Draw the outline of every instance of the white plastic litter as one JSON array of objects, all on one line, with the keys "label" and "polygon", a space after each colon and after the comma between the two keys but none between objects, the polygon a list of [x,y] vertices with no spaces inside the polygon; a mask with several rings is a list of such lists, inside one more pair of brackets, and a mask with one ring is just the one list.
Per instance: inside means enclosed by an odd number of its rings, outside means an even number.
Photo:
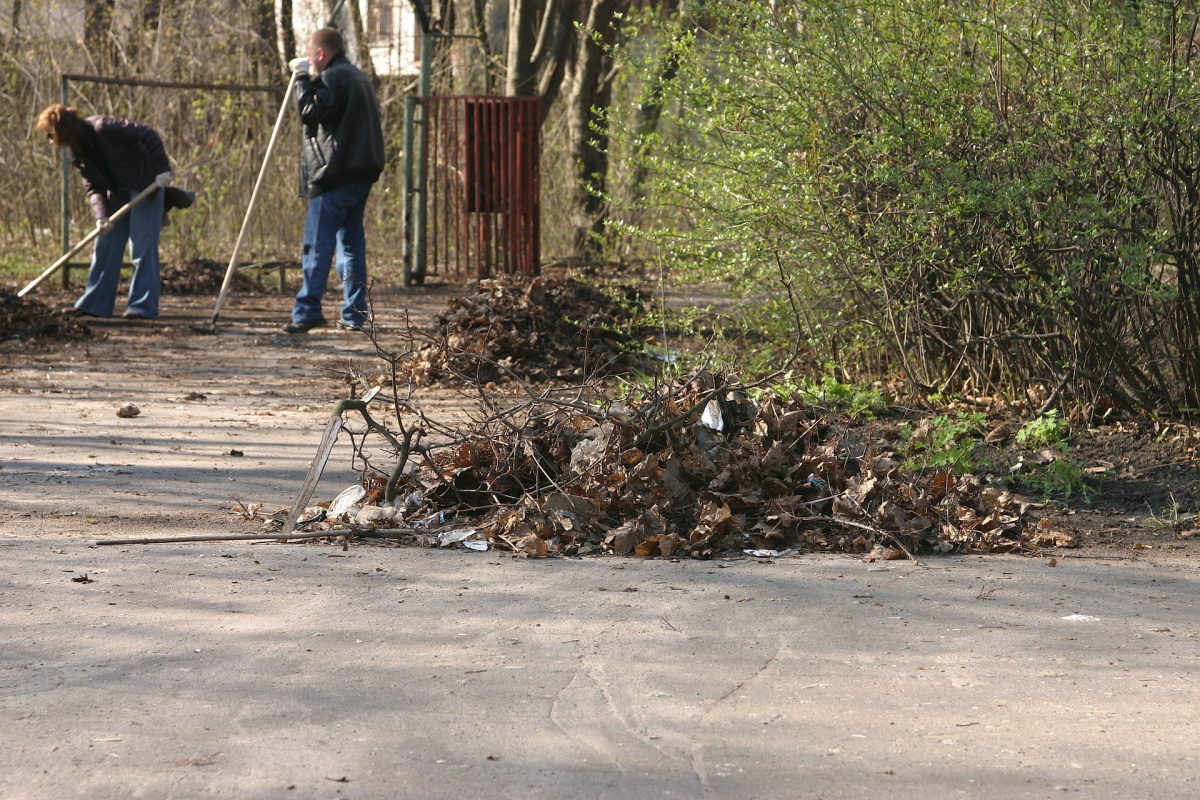
[{"label": "white plastic litter", "polygon": [[713,397],[706,405],[701,417],[701,423],[706,427],[714,431],[720,432],[724,430],[724,421],[719,402]]},{"label": "white plastic litter", "polygon": [[359,485],[354,485],[344,490],[332,500],[328,509],[328,515],[335,518],[344,514],[365,497],[367,493],[366,489]]},{"label": "white plastic litter", "polygon": [[462,542],[472,535],[476,532],[473,528],[462,528],[439,532],[438,539],[440,546],[445,547],[455,543]]},{"label": "white plastic litter", "polygon": [[743,552],[748,555],[758,558],[779,558],[788,556],[794,554],[796,550],[790,549],[785,550],[763,549],[744,549]]},{"label": "white plastic litter", "polygon": [[468,549],[475,551],[484,552],[488,550],[488,545],[487,541],[473,540],[462,541],[463,546]]},{"label": "white plastic litter", "polygon": [[394,512],[392,509],[375,506],[365,506],[354,516],[354,524],[360,526],[382,523],[391,521]]},{"label": "white plastic litter", "polygon": [[1081,614],[1076,613],[1062,617],[1061,620],[1072,621],[1088,622],[1099,621],[1098,617]]}]

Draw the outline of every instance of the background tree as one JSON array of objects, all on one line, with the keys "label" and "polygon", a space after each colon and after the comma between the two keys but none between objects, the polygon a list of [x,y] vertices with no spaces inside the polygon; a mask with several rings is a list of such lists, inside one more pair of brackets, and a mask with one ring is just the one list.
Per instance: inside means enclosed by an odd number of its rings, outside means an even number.
[{"label": "background tree", "polygon": [[115,0],[85,0],[84,9],[84,42],[93,62],[102,68],[115,62],[112,34],[112,26],[115,4]]}]

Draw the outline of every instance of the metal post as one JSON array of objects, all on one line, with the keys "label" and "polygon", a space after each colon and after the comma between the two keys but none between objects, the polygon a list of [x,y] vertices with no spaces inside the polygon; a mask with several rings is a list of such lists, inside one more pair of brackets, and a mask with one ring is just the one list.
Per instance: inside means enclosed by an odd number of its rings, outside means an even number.
[{"label": "metal post", "polygon": [[[420,129],[419,138],[413,143],[417,146],[416,161],[416,191],[419,196],[414,211],[413,229],[414,243],[413,279],[418,283],[423,283],[426,273],[427,166],[428,154],[428,105],[422,102],[420,109]],[[426,30],[422,36],[421,68],[419,94],[422,99],[428,98],[431,92],[431,77],[433,48],[432,44],[433,34]]]},{"label": "metal post", "polygon": [[403,147],[404,151],[402,177],[402,220],[401,220],[403,247],[402,257],[404,273],[404,285],[413,284],[413,257],[414,249],[412,220],[413,212],[413,173],[414,113],[416,98],[409,94],[405,99],[404,124],[403,132],[404,142]]},{"label": "metal post", "polygon": [[[61,162],[61,217],[62,221],[61,234],[62,253],[67,253],[71,248],[70,225],[70,185],[69,178],[70,160],[66,149],[62,149],[60,154]],[[69,91],[69,78],[63,75],[60,82],[61,96],[61,102],[64,106],[68,105]],[[62,277],[62,284],[63,290],[69,288],[69,268],[64,266]]]}]

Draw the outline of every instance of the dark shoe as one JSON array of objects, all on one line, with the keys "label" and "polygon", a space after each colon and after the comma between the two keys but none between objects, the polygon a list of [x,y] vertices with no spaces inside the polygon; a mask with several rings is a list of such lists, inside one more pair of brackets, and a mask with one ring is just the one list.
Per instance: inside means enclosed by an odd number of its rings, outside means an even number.
[{"label": "dark shoe", "polygon": [[325,319],[316,320],[301,322],[292,322],[285,325],[282,330],[286,333],[295,334],[306,333],[315,328],[324,326],[326,323]]},{"label": "dark shoe", "polygon": [[133,320],[139,320],[152,321],[158,318],[149,316],[133,311],[127,311],[122,314],[124,319]]},{"label": "dark shoe", "polygon": [[99,318],[99,315],[93,314],[73,306],[70,306],[59,309],[59,314],[70,317],[88,317]]},{"label": "dark shoe", "polygon": [[339,320],[336,324],[342,330],[353,332],[362,332],[363,328],[362,324],[343,321],[344,320]]}]

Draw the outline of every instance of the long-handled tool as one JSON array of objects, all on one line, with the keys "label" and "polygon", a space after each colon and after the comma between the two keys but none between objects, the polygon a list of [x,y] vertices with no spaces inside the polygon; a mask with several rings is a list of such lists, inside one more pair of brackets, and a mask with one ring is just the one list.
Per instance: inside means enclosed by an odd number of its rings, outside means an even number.
[{"label": "long-handled tool", "polygon": [[219,315],[233,278],[236,269],[237,259],[248,229],[251,217],[257,203],[271,155],[277,142],[280,129],[286,113],[297,76],[293,72],[285,91],[278,115],[263,160],[238,237],[236,241],[216,303],[209,327],[214,333]]},{"label": "long-handled tool", "polygon": [[[77,244],[71,248],[35,279],[18,292],[18,297],[23,297],[47,279],[78,252],[100,235],[102,228],[96,227],[90,232]],[[126,215],[136,206],[161,187],[157,183],[153,183],[145,189],[109,217],[109,222],[114,222]]]},{"label": "long-handled tool", "polygon": [[[297,75],[293,72],[283,96],[283,100],[263,160],[240,231],[233,250],[208,329],[212,333],[216,333],[216,324],[226,296],[231,284],[236,267],[237,259],[247,231],[252,214],[256,206],[269,161],[277,141],[279,132],[289,104]],[[338,0],[330,14],[327,26],[332,26],[346,0]]]}]

